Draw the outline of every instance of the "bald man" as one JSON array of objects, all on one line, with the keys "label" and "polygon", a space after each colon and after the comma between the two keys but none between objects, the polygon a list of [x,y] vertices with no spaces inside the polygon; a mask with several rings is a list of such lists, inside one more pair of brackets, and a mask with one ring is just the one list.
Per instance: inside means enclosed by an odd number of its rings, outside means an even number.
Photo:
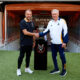
[{"label": "bald man", "polygon": [[59,73],[60,72],[59,69],[57,62],[57,53],[59,50],[59,54],[62,62],[62,70],[60,74],[61,76],[65,76],[67,72],[66,69],[66,60],[64,52],[64,50],[66,47],[66,45],[68,41],[68,30],[67,25],[65,20],[61,18],[59,18],[59,10],[55,9],[54,8],[51,12],[52,16],[52,20],[50,20],[47,27],[44,31],[39,33],[38,35],[37,33],[37,37],[41,37],[47,34],[48,33],[50,33],[51,41],[51,43],[52,57],[54,65],[54,69],[49,73],[52,74]]},{"label": "bald man", "polygon": [[32,11],[29,9],[25,11],[25,17],[22,21],[21,19],[20,26],[20,54],[18,59],[18,63],[17,76],[20,76],[21,74],[21,65],[25,54],[26,52],[26,57],[25,61],[26,63],[25,72],[27,72],[31,74],[34,72],[29,68],[30,60],[30,59],[32,48],[35,44],[35,38],[33,37],[36,37],[36,33],[33,33],[34,27],[34,25],[32,21]]}]

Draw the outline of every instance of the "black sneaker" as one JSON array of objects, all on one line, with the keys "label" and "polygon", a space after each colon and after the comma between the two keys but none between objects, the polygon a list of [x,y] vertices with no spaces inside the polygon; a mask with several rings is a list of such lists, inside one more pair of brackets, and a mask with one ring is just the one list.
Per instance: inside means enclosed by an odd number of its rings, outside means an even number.
[{"label": "black sneaker", "polygon": [[58,68],[57,70],[55,69],[51,71],[50,74],[60,73],[58,72],[60,72]]},{"label": "black sneaker", "polygon": [[60,74],[62,77],[66,75],[67,74],[66,70],[62,70],[62,72]]}]

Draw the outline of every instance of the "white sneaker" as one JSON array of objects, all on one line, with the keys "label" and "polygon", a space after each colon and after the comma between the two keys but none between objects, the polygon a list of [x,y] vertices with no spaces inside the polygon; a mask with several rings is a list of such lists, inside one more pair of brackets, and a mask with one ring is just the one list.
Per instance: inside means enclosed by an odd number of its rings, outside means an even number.
[{"label": "white sneaker", "polygon": [[25,68],[25,72],[27,72],[31,74],[34,72],[29,68]]},{"label": "white sneaker", "polygon": [[19,69],[17,69],[17,76],[21,76],[21,70]]}]

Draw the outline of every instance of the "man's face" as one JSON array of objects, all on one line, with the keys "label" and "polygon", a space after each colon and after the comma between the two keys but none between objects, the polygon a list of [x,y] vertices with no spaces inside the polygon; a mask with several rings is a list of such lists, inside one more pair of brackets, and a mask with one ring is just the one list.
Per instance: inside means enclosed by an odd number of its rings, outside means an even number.
[{"label": "man's face", "polygon": [[58,20],[59,15],[60,14],[56,12],[52,12],[52,17],[54,20]]},{"label": "man's face", "polygon": [[31,11],[27,11],[25,14],[25,17],[29,20],[33,19],[32,18],[32,12]]}]

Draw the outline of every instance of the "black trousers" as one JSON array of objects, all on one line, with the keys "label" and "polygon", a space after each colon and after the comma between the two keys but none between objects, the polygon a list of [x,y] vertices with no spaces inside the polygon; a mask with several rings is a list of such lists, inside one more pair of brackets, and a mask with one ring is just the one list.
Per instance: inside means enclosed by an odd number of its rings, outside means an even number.
[{"label": "black trousers", "polygon": [[32,46],[21,46],[20,49],[20,54],[18,60],[18,69],[22,67],[21,66],[25,53],[26,53],[26,57],[25,61],[26,63],[26,67],[29,67],[30,59],[31,54],[32,50]]}]

